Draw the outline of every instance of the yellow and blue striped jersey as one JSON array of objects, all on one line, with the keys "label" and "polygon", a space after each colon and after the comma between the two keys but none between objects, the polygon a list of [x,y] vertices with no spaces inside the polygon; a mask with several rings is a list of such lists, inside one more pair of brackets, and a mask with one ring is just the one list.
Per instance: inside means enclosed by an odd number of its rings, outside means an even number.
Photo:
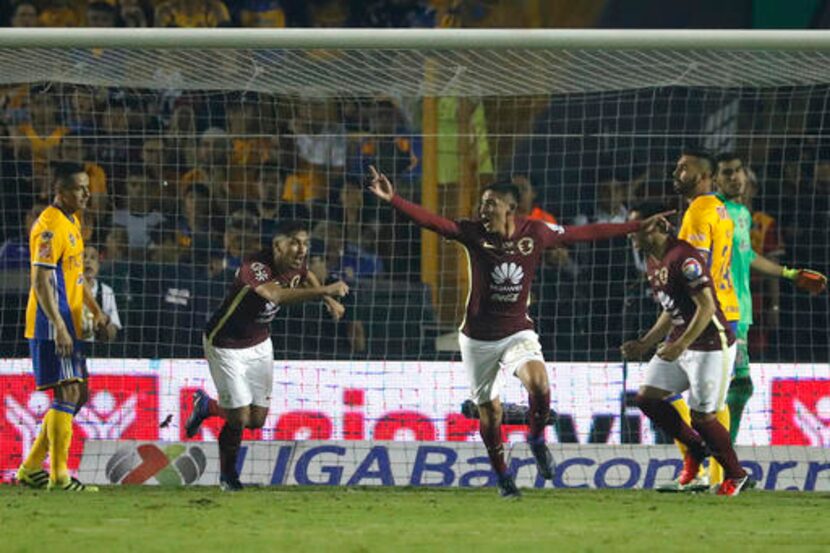
[{"label": "yellow and blue striped jersey", "polygon": [[[44,210],[32,227],[29,244],[31,265],[53,269],[51,279],[59,311],[73,337],[79,338],[83,311],[83,258],[84,246],[79,219],[74,215],[68,215],[55,206],[51,206]],[[25,338],[47,340],[55,338],[55,328],[37,302],[33,288],[30,288],[26,314]]]},{"label": "yellow and blue striped jersey", "polygon": [[734,224],[723,202],[713,194],[705,194],[694,198],[683,217],[682,225],[678,237],[692,245],[709,261],[709,267],[713,278],[716,295],[727,321],[737,321],[740,317],[739,303],[731,275],[731,264],[733,248]]}]

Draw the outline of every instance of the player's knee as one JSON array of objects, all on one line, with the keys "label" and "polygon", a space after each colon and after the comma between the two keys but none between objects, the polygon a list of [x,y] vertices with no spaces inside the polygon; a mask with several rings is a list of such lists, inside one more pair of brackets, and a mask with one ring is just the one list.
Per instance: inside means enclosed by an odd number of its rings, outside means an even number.
[{"label": "player's knee", "polygon": [[492,422],[500,420],[502,415],[502,409],[499,402],[489,401],[478,405],[479,412],[481,421]]},{"label": "player's knee", "polygon": [[246,427],[253,430],[260,429],[265,425],[265,417],[251,416]]}]

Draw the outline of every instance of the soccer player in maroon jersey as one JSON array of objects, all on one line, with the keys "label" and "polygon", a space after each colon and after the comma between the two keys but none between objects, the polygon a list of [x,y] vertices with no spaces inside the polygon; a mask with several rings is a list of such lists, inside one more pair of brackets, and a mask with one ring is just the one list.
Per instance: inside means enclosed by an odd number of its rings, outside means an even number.
[{"label": "soccer player in maroon jersey", "polygon": [[368,190],[419,225],[458,242],[466,249],[471,269],[471,280],[465,316],[459,335],[462,363],[470,379],[472,399],[478,404],[480,416],[480,433],[497,476],[499,491],[503,497],[518,497],[520,493],[505,462],[501,433],[502,409],[496,377],[502,367],[519,378],[529,394],[529,423],[528,442],[543,478],[552,480],[554,473],[553,458],[545,442],[544,430],[550,413],[550,387],[539,340],[527,310],[531,283],[545,249],[560,247],[574,242],[605,239],[633,232],[640,227],[640,221],[618,224],[603,224],[567,227],[516,216],[520,190],[512,183],[494,183],[483,190],[478,220],[453,221],[434,214],[396,195],[392,183],[372,166],[372,180]]},{"label": "soccer player in maroon jersey", "polygon": [[[661,428],[688,448],[678,482],[683,486],[695,478],[708,449],[725,470],[725,479],[716,492],[720,495],[737,496],[743,489],[752,484],[739,462],[731,443],[729,432],[715,417],[716,411],[724,407],[729,375],[736,356],[735,336],[721,309],[714,291],[713,282],[707,262],[692,245],[671,235],[668,225],[659,222],[644,225],[632,235],[634,246],[645,254],[647,261],[647,277],[655,298],[663,310],[652,328],[641,338],[623,343],[621,349],[625,359],[638,359],[657,345],[657,352],[650,360],[636,400],[641,410]],[[687,390],[693,423],[689,426],[667,400]],[[644,205],[631,211],[630,217],[633,221],[661,210],[658,205]]]},{"label": "soccer player in maroon jersey", "polygon": [[348,287],[342,280],[323,287],[307,269],[306,260],[309,244],[309,236],[304,223],[286,222],[281,224],[273,239],[271,249],[265,249],[245,259],[237,272],[226,297],[208,321],[203,338],[205,352],[211,374],[219,394],[218,403],[200,391],[195,395],[193,411],[187,422],[187,436],[194,435],[203,421],[212,414],[226,419],[219,436],[220,466],[220,486],[223,490],[236,491],[242,488],[236,468],[237,457],[244,428],[255,429],[263,426],[268,413],[272,388],[273,348],[269,325],[282,305],[322,299],[335,319],[343,315],[343,306],[333,298],[348,294]]}]

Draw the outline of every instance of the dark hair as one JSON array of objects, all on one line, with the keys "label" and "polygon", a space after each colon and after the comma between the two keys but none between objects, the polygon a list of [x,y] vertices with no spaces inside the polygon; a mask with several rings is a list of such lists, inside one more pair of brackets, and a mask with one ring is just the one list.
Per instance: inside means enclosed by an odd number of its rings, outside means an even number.
[{"label": "dark hair", "polygon": [[692,147],[684,147],[681,153],[682,156],[694,157],[703,160],[708,166],[709,174],[713,175],[717,167],[717,164],[712,154],[708,151],[702,148]]},{"label": "dark hair", "polygon": [[304,222],[297,220],[283,220],[278,223],[273,236],[290,236],[303,231],[308,232],[308,225]]},{"label": "dark hair", "polygon": [[81,173],[85,173],[85,169],[83,165],[77,162],[63,161],[53,163],[53,169],[54,181],[58,189],[70,188],[74,183],[72,177],[77,174]]},{"label": "dark hair", "polygon": [[507,195],[511,196],[516,204],[520,201],[521,195],[519,187],[511,182],[507,181],[498,181],[483,187],[482,194],[488,190],[500,195]]},{"label": "dark hair", "polygon": [[238,230],[259,231],[259,221],[255,215],[246,209],[239,209],[231,214],[228,218],[226,228],[230,229]]},{"label": "dark hair", "polygon": [[719,154],[714,158],[717,164],[729,162],[735,160],[739,160],[743,161],[741,157],[734,152],[728,151],[730,152],[723,152]]}]

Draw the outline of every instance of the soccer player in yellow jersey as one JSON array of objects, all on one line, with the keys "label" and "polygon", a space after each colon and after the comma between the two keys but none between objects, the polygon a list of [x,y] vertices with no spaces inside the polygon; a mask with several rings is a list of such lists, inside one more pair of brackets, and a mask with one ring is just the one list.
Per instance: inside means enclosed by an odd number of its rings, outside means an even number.
[{"label": "soccer player in yellow jersey", "polygon": [[[731,274],[731,265],[733,246],[734,224],[724,203],[715,195],[713,178],[717,166],[711,155],[701,150],[686,149],[682,153],[673,172],[674,188],[689,204],[683,218],[678,238],[686,241],[699,251],[708,262],[718,303],[728,323],[735,328],[740,317],[738,300]],[[688,424],[690,420],[689,408],[682,396],[678,395],[668,399]],[[723,470],[715,461],[711,460],[709,484],[719,484],[723,478]],[[716,413],[717,418],[725,428],[729,430],[729,412],[726,407]],[[708,487],[707,483],[701,478],[686,486],[685,490],[700,491]],[[678,442],[678,446],[685,459],[688,454],[684,446]],[[725,378],[727,378],[732,367],[728,367]]]},{"label": "soccer player in yellow jersey", "polygon": [[[54,395],[50,408],[44,417],[41,430],[30,451],[17,473],[17,481],[32,487],[71,491],[97,491],[97,487],[85,485],[69,475],[67,464],[72,434],[72,421],[81,398],[85,359],[82,352],[81,331],[84,304],[93,315],[95,328],[104,327],[109,320],[84,284],[83,267],[84,246],[77,212],[85,208],[90,196],[89,179],[82,166],[74,163],[61,163],[54,171],[55,202],[43,211],[31,229],[30,239],[31,285],[26,314],[25,336],[29,341],[33,369],[38,390],[52,389]],[[41,469],[48,452],[50,459],[50,474]]]}]

